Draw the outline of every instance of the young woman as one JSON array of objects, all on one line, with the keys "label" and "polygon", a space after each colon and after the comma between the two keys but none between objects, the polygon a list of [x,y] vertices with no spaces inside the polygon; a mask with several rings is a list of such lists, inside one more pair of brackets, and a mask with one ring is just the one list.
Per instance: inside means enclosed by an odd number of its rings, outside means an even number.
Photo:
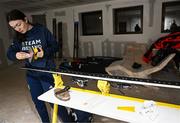
[{"label": "young woman", "polygon": [[[53,60],[53,56],[56,51],[58,51],[57,42],[49,30],[45,27],[41,25],[34,25],[30,23],[25,15],[25,14],[20,11],[15,9],[15,10],[10,11],[7,15],[7,20],[9,25],[15,30],[16,34],[14,38],[13,42],[9,47],[7,53],[7,57],[11,60],[13,61],[18,60],[22,60],[25,62],[25,66],[33,68],[50,70],[55,68],[55,64]],[[26,74],[27,83],[34,103],[38,113],[43,123],[48,123],[49,121],[48,113],[44,102],[37,99],[37,97],[45,92],[54,86],[54,81],[52,75],[48,73],[37,72],[27,71]],[[73,122],[71,116],[69,116],[67,111],[65,107],[61,106],[59,106],[59,112],[58,112],[60,117],[63,122]],[[76,113],[78,119],[76,120],[79,122],[84,122],[88,121],[88,120],[91,115],[92,114],[81,112],[83,111],[73,110],[78,113]],[[36,55],[36,58],[33,57],[33,51],[35,48],[39,50],[38,51]]]}]

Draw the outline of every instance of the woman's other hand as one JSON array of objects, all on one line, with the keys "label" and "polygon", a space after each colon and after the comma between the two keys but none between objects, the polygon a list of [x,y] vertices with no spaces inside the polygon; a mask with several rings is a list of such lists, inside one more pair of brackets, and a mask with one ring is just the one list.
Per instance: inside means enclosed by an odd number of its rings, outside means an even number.
[{"label": "woman's other hand", "polygon": [[38,58],[42,58],[44,56],[44,52],[42,48],[39,48],[38,53],[37,51],[37,56]]}]

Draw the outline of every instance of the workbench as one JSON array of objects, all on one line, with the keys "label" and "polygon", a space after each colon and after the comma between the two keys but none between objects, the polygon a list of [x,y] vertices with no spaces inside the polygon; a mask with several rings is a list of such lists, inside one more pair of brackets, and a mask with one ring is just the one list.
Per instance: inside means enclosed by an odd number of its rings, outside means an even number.
[{"label": "workbench", "polygon": [[50,90],[39,96],[38,99],[43,101],[60,105],[84,111],[103,116],[115,119],[132,123],[179,123],[180,119],[180,105],[178,105],[166,103],[149,100],[140,99],[126,96],[122,96],[113,94],[103,95],[100,92],[82,89],[76,88],[71,88],[69,91],[71,99],[67,101],[62,101],[55,97],[54,92],[54,88]]}]

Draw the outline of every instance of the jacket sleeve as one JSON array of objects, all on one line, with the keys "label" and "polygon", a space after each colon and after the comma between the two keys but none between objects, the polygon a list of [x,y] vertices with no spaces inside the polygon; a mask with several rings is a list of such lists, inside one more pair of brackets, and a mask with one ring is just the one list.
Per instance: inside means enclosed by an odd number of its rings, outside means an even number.
[{"label": "jacket sleeve", "polygon": [[44,50],[44,56],[48,58],[53,57],[53,56],[58,50],[58,44],[55,38],[50,31],[46,28],[45,29],[45,36],[47,43],[47,47],[46,47],[42,50]]},{"label": "jacket sleeve", "polygon": [[9,60],[13,61],[17,60],[16,55],[16,53],[20,51],[19,45],[17,41],[16,43],[15,40],[8,48],[7,52],[7,56]]}]

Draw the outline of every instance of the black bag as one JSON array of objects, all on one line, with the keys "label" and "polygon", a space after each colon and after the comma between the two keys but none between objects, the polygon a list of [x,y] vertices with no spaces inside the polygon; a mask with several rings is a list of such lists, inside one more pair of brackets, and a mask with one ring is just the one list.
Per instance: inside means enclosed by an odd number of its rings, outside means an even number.
[{"label": "black bag", "polygon": [[176,49],[172,48],[164,48],[166,49],[161,49],[156,52],[156,53],[152,58],[152,60],[151,65],[154,66],[158,65],[161,61],[162,63],[163,58],[164,59],[169,55],[173,53],[176,53],[177,55],[178,51]]},{"label": "black bag", "polygon": [[156,55],[152,57],[152,60],[151,65],[154,66],[158,65],[168,54],[167,55],[166,50],[162,49],[161,49],[157,51]]},{"label": "black bag", "polygon": [[104,74],[106,73],[105,68],[111,64],[113,62],[118,60],[122,60],[122,58],[114,57],[108,57],[98,56],[94,56],[92,57],[83,58],[77,59],[75,60],[70,62],[66,61],[67,62],[62,62],[59,67],[60,70],[68,70],[80,72],[91,73],[100,73]]}]

